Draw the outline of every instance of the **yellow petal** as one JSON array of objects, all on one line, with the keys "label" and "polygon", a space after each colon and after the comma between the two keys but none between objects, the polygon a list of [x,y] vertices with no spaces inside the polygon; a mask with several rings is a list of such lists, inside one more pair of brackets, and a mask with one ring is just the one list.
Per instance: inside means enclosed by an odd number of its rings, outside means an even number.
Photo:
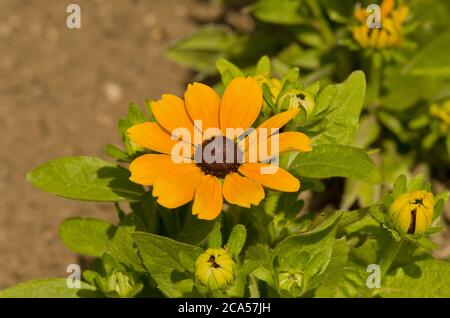
[{"label": "yellow petal", "polygon": [[223,96],[220,108],[220,127],[225,135],[226,133],[226,128],[241,128],[245,130],[249,128],[254,122],[260,113],[263,101],[263,96],[261,88],[257,81],[251,78],[244,78],[236,78],[230,82]]},{"label": "yellow petal", "polygon": [[369,43],[370,47],[376,47],[378,40],[380,29],[373,29],[371,33],[370,34],[369,39]]},{"label": "yellow petal", "polygon": [[383,18],[389,15],[389,13],[393,10],[394,6],[394,0],[383,0],[382,4],[381,5],[381,17]]},{"label": "yellow petal", "polygon": [[357,8],[354,13],[355,17],[361,22],[366,22],[366,20],[368,15],[365,8]]},{"label": "yellow petal", "polygon": [[194,203],[193,202],[192,213],[193,215],[197,215],[199,219],[208,220],[212,220],[216,218],[221,212],[223,203],[222,186],[218,178],[211,175],[203,175],[203,176],[195,192]]},{"label": "yellow petal", "polygon": [[170,135],[157,123],[153,122],[148,122],[144,123],[138,124],[132,127],[127,130],[129,136],[132,141],[139,145],[151,150],[158,152],[167,154],[171,154],[173,147],[178,144],[179,140],[172,140]]},{"label": "yellow petal", "polygon": [[377,47],[378,49],[382,49],[386,47],[388,42],[388,35],[387,31],[382,29],[380,32],[377,42],[376,48]]},{"label": "yellow petal", "polygon": [[362,47],[366,47],[368,46],[370,41],[369,38],[369,31],[367,27],[366,25],[354,28],[353,33],[353,35],[355,39]]},{"label": "yellow petal", "polygon": [[130,163],[129,170],[131,171],[131,175],[130,180],[136,183],[144,185],[152,185],[154,181],[158,174],[163,173],[170,173],[171,169],[174,168],[175,163],[172,160],[171,156],[160,154],[147,154],[137,158]]},{"label": "yellow petal", "polygon": [[[178,97],[174,95],[168,94],[164,94],[160,100],[152,103],[151,105],[152,113],[160,125],[171,135],[174,133],[175,129],[179,128],[183,128],[190,132],[190,136],[193,136],[193,123],[188,114],[185,106],[183,100]],[[181,137],[181,135],[178,131],[174,136]]]},{"label": "yellow petal", "polygon": [[231,173],[226,176],[224,182],[223,189],[223,193],[224,197],[229,203],[241,206],[246,208],[250,208],[251,204],[258,205],[265,196],[264,190],[261,184],[246,177],[243,177],[236,173]]},{"label": "yellow petal", "polygon": [[399,9],[395,10],[392,14],[392,18],[394,21],[397,27],[399,28],[401,25],[407,18],[409,14],[409,7],[405,6],[401,6]]},{"label": "yellow petal", "polygon": [[167,208],[173,209],[192,201],[196,188],[200,181],[202,176],[202,171],[194,164],[182,163],[173,165],[170,172],[162,173],[158,174],[153,183],[153,196],[158,197],[157,203]]},{"label": "yellow petal", "polygon": [[417,234],[424,233],[428,228],[431,224],[431,218],[429,218],[427,212],[425,208],[421,206],[420,206],[416,209],[415,230],[415,234]]},{"label": "yellow petal", "polygon": [[[295,177],[288,172],[281,168],[270,164],[256,163],[248,163],[240,166],[239,171],[241,173],[245,176],[254,180],[269,188],[280,191],[287,192],[295,192],[299,190],[300,186],[300,181]],[[266,173],[271,172],[270,175]]]},{"label": "yellow petal", "polygon": [[247,151],[245,155],[246,162],[252,162],[251,160],[258,157],[257,161],[265,161],[275,156],[288,152],[295,151],[308,152],[312,150],[311,141],[308,136],[300,132],[283,132],[285,133],[276,134],[272,136],[268,139],[264,140],[256,145],[251,145]]},{"label": "yellow petal", "polygon": [[[297,107],[296,109],[292,109],[275,115],[268,119],[258,126],[256,130],[255,130],[242,140],[240,143],[244,149],[248,149],[253,144],[262,142],[262,141],[270,136],[274,130],[278,130],[288,123],[291,120],[299,113],[299,109]],[[266,129],[266,132],[263,134],[261,129]],[[263,138],[262,136],[266,136]]]},{"label": "yellow petal", "polygon": [[293,109],[283,112],[277,114],[268,119],[258,126],[258,129],[263,128],[264,128],[273,129],[271,128],[279,129],[285,125],[291,120],[299,113],[299,109],[297,108]]},{"label": "yellow petal", "polygon": [[187,90],[185,93],[185,99],[186,107],[192,121],[199,120],[203,121],[201,129],[204,131],[209,128],[219,128],[219,120],[220,98],[215,90],[203,84],[197,83],[189,85]]}]

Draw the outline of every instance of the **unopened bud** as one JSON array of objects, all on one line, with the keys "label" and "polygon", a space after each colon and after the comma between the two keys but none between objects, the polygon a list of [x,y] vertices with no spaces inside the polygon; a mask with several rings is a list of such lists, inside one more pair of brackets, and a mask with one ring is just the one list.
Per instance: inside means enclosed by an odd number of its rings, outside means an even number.
[{"label": "unopened bud", "polygon": [[231,285],[235,278],[234,269],[235,271],[235,265],[229,252],[222,248],[209,248],[207,251],[199,256],[196,261],[196,279],[202,284],[206,286],[211,290],[216,290],[225,288]]},{"label": "unopened bud", "polygon": [[427,191],[421,190],[404,194],[397,198],[390,206],[388,212],[395,227],[400,233],[407,234],[420,234],[425,232],[432,223],[434,199],[433,194]]}]

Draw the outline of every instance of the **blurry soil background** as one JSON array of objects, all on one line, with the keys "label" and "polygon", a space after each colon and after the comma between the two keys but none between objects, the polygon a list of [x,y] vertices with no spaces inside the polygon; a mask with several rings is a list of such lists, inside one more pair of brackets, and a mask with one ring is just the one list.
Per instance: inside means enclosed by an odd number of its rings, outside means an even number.
[{"label": "blurry soil background", "polygon": [[[191,0],[0,0],[0,125],[2,129],[0,146],[0,290],[28,279],[52,276],[66,276],[66,265],[79,262],[78,257],[63,246],[58,236],[58,227],[65,218],[77,216],[116,220],[116,212],[111,204],[82,203],[63,199],[35,190],[25,179],[26,173],[33,167],[60,156],[87,155],[105,158],[104,147],[107,143],[120,144],[116,126],[118,118],[126,115],[128,103],[133,102],[143,105],[146,98],[157,99],[164,92],[182,93],[191,74],[168,60],[165,56],[164,50],[170,42],[194,30],[196,23],[195,15],[207,16],[214,13],[214,8],[204,3]],[[68,29],[66,8],[71,2],[81,6],[81,29]]]}]

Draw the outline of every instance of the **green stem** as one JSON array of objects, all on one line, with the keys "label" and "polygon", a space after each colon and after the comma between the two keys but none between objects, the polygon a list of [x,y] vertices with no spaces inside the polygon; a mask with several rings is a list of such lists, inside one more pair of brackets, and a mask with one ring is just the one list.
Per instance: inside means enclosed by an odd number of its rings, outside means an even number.
[{"label": "green stem", "polygon": [[403,240],[398,241],[394,240],[388,247],[385,254],[384,258],[382,259],[380,264],[381,270],[381,280],[389,270],[390,269],[393,262],[397,256],[399,252],[403,242]]},{"label": "green stem", "polygon": [[382,56],[377,53],[372,55],[370,62],[369,82],[368,85],[368,99],[371,107],[376,109],[379,105],[380,101],[381,90],[382,70]]},{"label": "green stem", "polygon": [[335,37],[333,32],[325,18],[323,14],[322,10],[320,6],[316,0],[309,0],[308,4],[315,18],[316,18],[319,25],[319,29],[321,32],[326,42],[329,46],[331,46],[335,44]]}]

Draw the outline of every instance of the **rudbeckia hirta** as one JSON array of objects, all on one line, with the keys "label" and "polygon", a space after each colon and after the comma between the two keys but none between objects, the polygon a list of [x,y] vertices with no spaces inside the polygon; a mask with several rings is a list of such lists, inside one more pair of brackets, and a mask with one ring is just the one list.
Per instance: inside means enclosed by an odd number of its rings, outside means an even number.
[{"label": "rudbeckia hirta", "polygon": [[228,251],[223,248],[209,248],[196,259],[196,271],[195,273],[197,281],[206,286],[211,290],[221,289],[231,285],[235,278],[235,264]]},{"label": "rudbeckia hirta", "polygon": [[406,234],[423,234],[429,227],[431,225],[434,211],[433,207],[434,203],[434,198],[432,193],[423,190],[419,190],[401,195],[390,206],[388,212],[395,227],[400,233]]},{"label": "rudbeckia hirta", "polygon": [[[192,213],[201,219],[212,220],[221,213],[223,205],[223,198],[230,203],[247,208],[253,205],[258,205],[265,196],[263,186],[275,190],[287,192],[295,192],[299,190],[300,184],[299,180],[283,169],[263,161],[288,151],[311,151],[311,142],[307,136],[299,132],[286,132],[270,134],[265,137],[263,132],[268,130],[272,133],[283,126],[297,115],[298,108],[278,114],[263,122],[248,136],[244,138],[240,135],[231,137],[227,133],[229,129],[247,131],[256,120],[262,108],[263,100],[261,87],[255,79],[242,77],[232,80],[221,98],[212,88],[199,83],[189,84],[183,100],[173,95],[163,95],[161,99],[151,104],[152,113],[157,122],[147,122],[133,126],[128,131],[130,137],[133,142],[157,153],[147,154],[137,158],[130,164],[131,180],[136,183],[153,187],[152,193],[159,204],[167,208],[177,208],[193,200]],[[182,160],[174,160],[173,150],[182,143],[187,144],[190,152],[181,154]],[[258,149],[276,142],[280,145],[276,153],[262,154]],[[201,138],[189,138],[178,132],[180,128]],[[207,149],[213,149],[212,154],[204,154]],[[252,154],[258,154],[256,160],[251,160]],[[274,172],[265,174],[264,169]]]},{"label": "rudbeckia hirta", "polygon": [[402,44],[402,30],[403,24],[409,13],[409,9],[407,6],[403,5],[396,9],[395,8],[395,0],[383,0],[381,4],[381,10],[380,14],[381,18],[381,28],[369,28],[367,25],[367,20],[370,14],[363,8],[357,8],[355,11],[355,16],[361,24],[353,29],[353,36],[356,41],[361,47],[366,48],[384,49],[394,47],[400,47]]}]

